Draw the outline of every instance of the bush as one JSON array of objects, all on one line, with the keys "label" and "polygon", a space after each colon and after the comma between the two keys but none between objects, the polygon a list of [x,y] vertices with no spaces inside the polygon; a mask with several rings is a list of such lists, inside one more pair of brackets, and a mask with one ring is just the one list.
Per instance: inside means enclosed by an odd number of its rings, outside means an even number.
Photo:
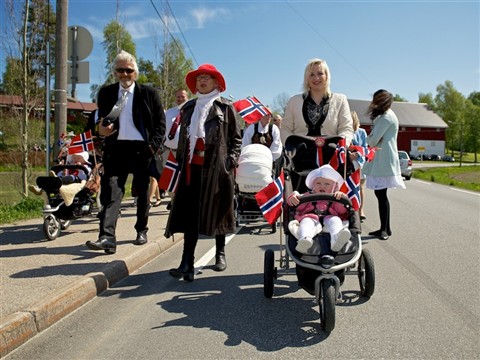
[{"label": "bush", "polygon": [[20,202],[14,205],[0,205],[0,224],[10,223],[14,221],[34,218],[39,216],[43,207],[43,200],[38,198],[23,198]]}]

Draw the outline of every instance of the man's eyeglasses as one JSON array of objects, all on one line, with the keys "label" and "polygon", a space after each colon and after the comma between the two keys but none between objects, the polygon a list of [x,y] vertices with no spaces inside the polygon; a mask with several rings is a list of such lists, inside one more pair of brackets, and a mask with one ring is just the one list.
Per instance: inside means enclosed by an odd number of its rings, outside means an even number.
[{"label": "man's eyeglasses", "polygon": [[209,75],[200,75],[196,77],[196,81],[201,81],[205,80],[206,81],[212,79],[213,77]]},{"label": "man's eyeglasses", "polygon": [[134,69],[126,68],[120,68],[116,69],[116,73],[117,72],[121,74],[124,73],[131,74],[135,71]]}]

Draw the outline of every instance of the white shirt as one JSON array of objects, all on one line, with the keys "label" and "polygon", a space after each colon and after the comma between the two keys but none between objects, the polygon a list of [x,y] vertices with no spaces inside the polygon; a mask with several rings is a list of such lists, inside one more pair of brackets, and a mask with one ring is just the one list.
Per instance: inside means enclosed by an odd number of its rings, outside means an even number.
[{"label": "white shirt", "polygon": [[[282,146],[280,135],[280,131],[276,125],[272,124],[267,124],[265,128],[262,126],[261,122],[258,122],[258,131],[263,134],[268,133],[268,125],[272,126],[272,136],[273,140],[269,150],[273,153],[272,154],[273,161],[277,160],[281,156],[283,147]],[[255,124],[250,124],[247,128],[244,133],[242,141],[242,148],[252,143],[252,138],[254,134],[255,129]]]},{"label": "white shirt", "polygon": [[133,106],[133,97],[134,93],[135,83],[133,83],[129,88],[125,89],[119,86],[119,98],[123,95],[121,90],[127,90],[127,101],[120,114],[118,119],[119,123],[119,127],[118,140],[128,140],[145,141],[145,140],[140,132],[136,127],[133,121],[133,114],[132,110]]},{"label": "white shirt", "polygon": [[185,104],[183,103],[179,105],[166,110],[165,114],[166,122],[166,129],[165,136],[164,145],[169,148],[175,150],[177,149],[179,137],[180,129],[180,123],[177,129],[174,137],[171,141],[168,137],[169,134],[173,124],[177,116],[179,115],[181,107]]}]

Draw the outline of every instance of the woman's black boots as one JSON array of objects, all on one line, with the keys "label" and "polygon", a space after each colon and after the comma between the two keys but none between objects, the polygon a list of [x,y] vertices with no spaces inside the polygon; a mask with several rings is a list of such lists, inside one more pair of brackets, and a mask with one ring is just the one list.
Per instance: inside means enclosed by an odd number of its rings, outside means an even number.
[{"label": "woman's black boots", "polygon": [[174,268],[169,270],[169,274],[174,277],[179,278],[183,276],[184,281],[192,282],[194,279],[194,253],[196,245],[198,240],[198,236],[196,236],[185,234],[184,239],[184,247],[181,262],[178,268]]},{"label": "woman's black boots", "polygon": [[216,241],[216,248],[215,263],[214,270],[217,271],[224,271],[227,267],[225,255],[225,235],[216,235],[215,239]]}]

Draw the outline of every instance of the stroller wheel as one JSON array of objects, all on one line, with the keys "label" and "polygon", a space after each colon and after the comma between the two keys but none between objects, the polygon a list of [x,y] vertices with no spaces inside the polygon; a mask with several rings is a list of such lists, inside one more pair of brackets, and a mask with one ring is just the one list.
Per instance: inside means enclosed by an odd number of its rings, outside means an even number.
[{"label": "stroller wheel", "polygon": [[264,257],[264,295],[266,298],[270,298],[273,296],[274,282],[273,282],[276,277],[276,269],[274,266],[274,252],[270,249],[266,249]]},{"label": "stroller wheel", "polygon": [[71,220],[60,220],[61,228],[61,230],[65,230],[68,229],[72,222]]},{"label": "stroller wheel", "polygon": [[56,219],[56,217],[52,215],[49,215],[44,218],[43,229],[44,236],[49,240],[51,241],[56,239],[59,235],[61,231],[61,226],[60,222]]},{"label": "stroller wheel", "polygon": [[358,275],[361,295],[369,299],[373,294],[375,289],[375,273],[373,257],[368,249],[363,249],[361,256],[358,262]]},{"label": "stroller wheel", "polygon": [[335,293],[335,284],[330,280],[326,279],[321,282],[319,298],[318,300],[321,326],[324,331],[329,332],[333,331],[335,324],[335,306],[336,302]]}]

